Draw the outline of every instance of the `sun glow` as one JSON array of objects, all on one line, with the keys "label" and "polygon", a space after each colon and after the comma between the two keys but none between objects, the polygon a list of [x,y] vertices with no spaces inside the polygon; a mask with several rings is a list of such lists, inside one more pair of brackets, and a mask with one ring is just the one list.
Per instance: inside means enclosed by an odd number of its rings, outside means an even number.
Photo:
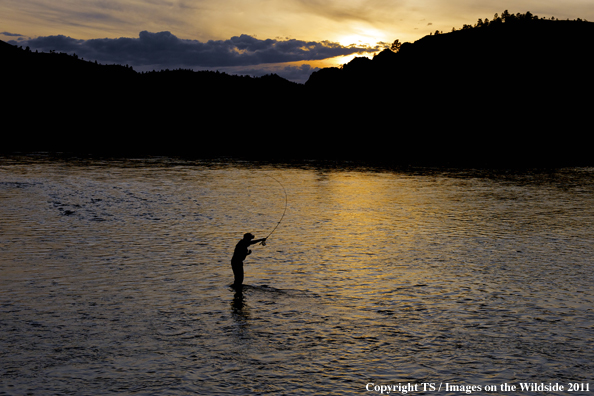
[{"label": "sun glow", "polygon": [[339,36],[336,41],[341,45],[346,47],[353,46],[373,49],[377,49],[377,51],[371,52],[364,52],[332,58],[331,60],[334,65],[339,66],[348,63],[356,57],[364,56],[370,58],[371,58],[385,48],[384,42],[382,40],[386,33],[377,29],[363,25],[359,25],[351,27],[349,34]]},{"label": "sun glow", "polygon": [[350,34],[340,35],[337,40],[341,45],[346,46],[352,45],[361,46],[365,46],[374,47],[377,45],[378,41],[382,41],[382,37],[385,36],[385,32],[379,30],[368,26],[356,25],[351,27]]},{"label": "sun glow", "polygon": [[374,47],[380,42],[386,41],[390,41],[385,31],[383,31],[365,24],[357,24],[349,26],[350,28],[346,34],[341,34],[337,36],[337,40],[341,45],[348,46],[352,45]]}]

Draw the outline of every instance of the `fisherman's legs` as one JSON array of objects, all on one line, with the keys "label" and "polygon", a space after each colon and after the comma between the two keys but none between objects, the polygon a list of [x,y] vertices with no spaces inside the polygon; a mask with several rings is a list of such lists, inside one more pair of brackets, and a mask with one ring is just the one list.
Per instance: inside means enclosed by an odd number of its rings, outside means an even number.
[{"label": "fisherman's legs", "polygon": [[244,277],[243,262],[244,261],[232,261],[232,268],[234,275],[235,280],[234,283],[235,286],[241,286],[243,282]]}]

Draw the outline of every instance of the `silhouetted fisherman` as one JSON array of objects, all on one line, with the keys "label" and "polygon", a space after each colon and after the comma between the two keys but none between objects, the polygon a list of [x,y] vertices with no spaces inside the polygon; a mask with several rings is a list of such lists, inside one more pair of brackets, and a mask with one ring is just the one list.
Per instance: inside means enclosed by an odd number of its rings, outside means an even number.
[{"label": "silhouetted fisherman", "polygon": [[266,241],[266,238],[255,240],[253,240],[255,236],[250,233],[245,233],[243,239],[236,244],[233,256],[231,262],[234,275],[234,285],[236,289],[241,288],[243,281],[244,277],[243,262],[245,259],[252,252],[247,248],[251,245]]}]

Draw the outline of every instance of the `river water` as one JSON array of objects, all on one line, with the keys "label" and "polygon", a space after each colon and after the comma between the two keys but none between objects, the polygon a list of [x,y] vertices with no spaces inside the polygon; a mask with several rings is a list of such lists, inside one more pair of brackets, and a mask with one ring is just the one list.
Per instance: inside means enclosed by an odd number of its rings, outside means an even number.
[{"label": "river water", "polygon": [[[565,391],[543,390],[532,394],[591,394],[594,358],[594,167],[541,171],[508,171],[415,169],[391,170],[341,164],[278,165],[231,161],[190,161],[162,158],[128,160],[56,159],[37,157],[0,157],[0,395],[94,395],[115,393],[142,395],[281,395],[380,394],[384,386],[411,386],[409,394],[469,394],[451,386],[481,386],[473,394],[520,394],[500,391],[502,384],[563,384]],[[245,291],[234,293],[230,260],[234,246],[246,231],[264,237],[278,224],[266,246],[256,245],[245,263]],[[578,391],[566,392],[577,383]]]}]

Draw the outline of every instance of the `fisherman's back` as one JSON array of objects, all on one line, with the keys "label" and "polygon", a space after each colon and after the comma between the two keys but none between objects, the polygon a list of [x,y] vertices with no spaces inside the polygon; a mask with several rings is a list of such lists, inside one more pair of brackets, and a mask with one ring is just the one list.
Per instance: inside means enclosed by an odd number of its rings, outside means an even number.
[{"label": "fisherman's back", "polygon": [[249,253],[248,247],[250,246],[250,241],[248,240],[242,239],[236,244],[234,252],[232,259],[232,262],[244,261],[247,256]]}]

